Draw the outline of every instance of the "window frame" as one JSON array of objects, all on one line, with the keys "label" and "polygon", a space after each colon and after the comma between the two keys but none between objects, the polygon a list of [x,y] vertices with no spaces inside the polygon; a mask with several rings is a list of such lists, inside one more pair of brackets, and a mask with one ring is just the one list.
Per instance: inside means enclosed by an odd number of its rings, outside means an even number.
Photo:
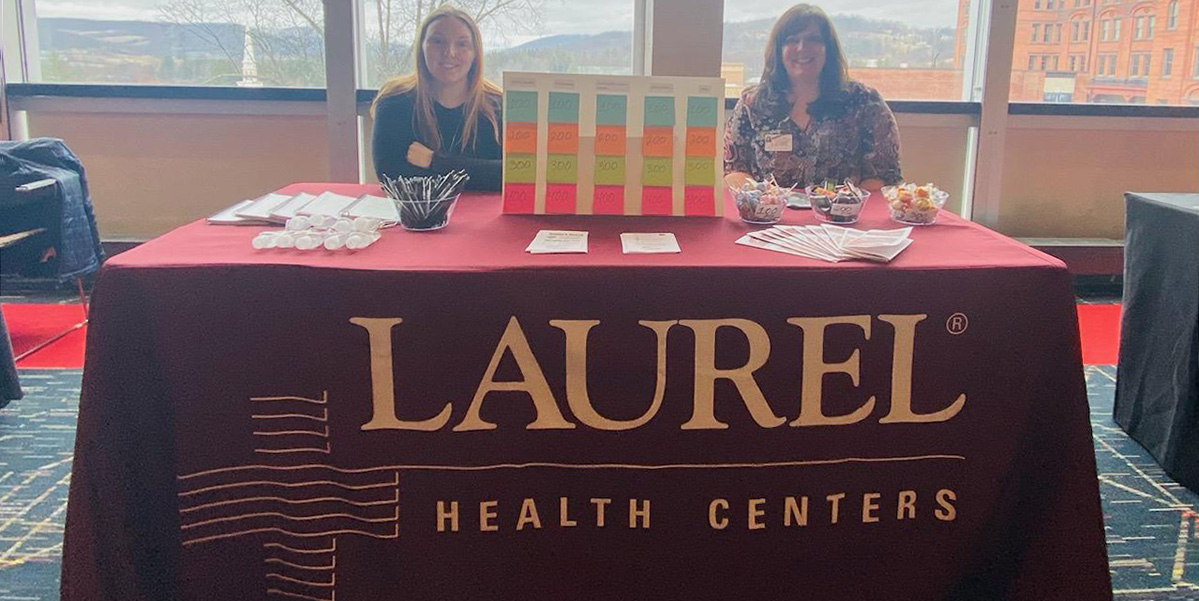
[{"label": "window frame", "polygon": [[[1147,121],[1155,127],[1192,131],[1199,116],[1199,106],[1180,106],[1028,103],[1011,102],[1009,96],[1017,16],[1016,4],[981,0],[969,4],[979,19],[970,23],[979,32],[967,46],[974,49],[966,59],[979,65],[977,74],[968,68],[967,85],[982,90],[975,99],[957,102],[937,101],[888,101],[892,111],[906,119],[922,114],[920,123],[961,126],[968,128],[968,150],[963,167],[967,171],[964,210],[967,216],[987,225],[997,225],[1001,198],[1003,139],[1007,129],[1029,127],[1030,120],[1070,127],[1130,130],[1141,128]],[[65,113],[128,114],[327,115],[330,120],[344,116],[330,113],[329,89],[279,88],[230,88],[179,86],[140,86],[28,83],[10,78],[4,90],[10,101],[10,113],[30,110]],[[375,90],[357,89],[350,91],[357,109],[353,121],[364,114]],[[635,44],[652,45],[653,25],[644,23],[644,36],[637,36],[635,23]],[[1120,19],[1113,19],[1113,41],[1119,39]],[[1199,47],[1196,47],[1196,79],[1199,79]],[[32,6],[34,0],[15,0],[20,6]],[[1113,72],[1119,67],[1114,57],[1107,72]],[[22,54],[21,63],[28,66],[28,53]],[[638,9],[635,14],[644,19],[645,11]],[[1060,42],[1061,22],[1055,30]],[[647,0],[635,0],[640,9]],[[340,64],[329,64],[326,68],[338,68]],[[988,85],[979,86],[973,78]]]}]

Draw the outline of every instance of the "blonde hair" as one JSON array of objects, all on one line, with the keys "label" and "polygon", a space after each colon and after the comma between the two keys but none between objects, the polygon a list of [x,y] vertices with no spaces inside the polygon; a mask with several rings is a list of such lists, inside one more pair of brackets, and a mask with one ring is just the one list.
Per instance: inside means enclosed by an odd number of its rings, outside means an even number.
[{"label": "blonde hair", "polygon": [[474,49],[474,61],[468,73],[468,96],[464,106],[464,123],[459,148],[465,150],[468,145],[474,147],[477,136],[476,126],[480,113],[489,121],[498,140],[499,134],[495,103],[489,100],[488,95],[499,95],[503,93],[498,86],[483,77],[483,52],[480,31],[473,19],[463,11],[447,5],[443,5],[429,14],[420,26],[414,46],[415,69],[413,73],[391,78],[382,85],[373,102],[370,110],[372,118],[380,101],[389,96],[415,91],[415,100],[413,116],[415,129],[426,144],[433,150],[440,150],[442,143],[434,107],[435,100],[433,85],[434,79],[425,62],[423,43],[428,29],[438,18],[449,17],[458,19],[470,30]]}]

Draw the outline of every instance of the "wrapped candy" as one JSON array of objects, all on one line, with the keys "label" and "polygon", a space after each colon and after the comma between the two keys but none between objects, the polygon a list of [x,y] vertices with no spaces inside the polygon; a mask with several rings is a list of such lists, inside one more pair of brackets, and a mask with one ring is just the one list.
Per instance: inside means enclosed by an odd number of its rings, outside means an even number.
[{"label": "wrapped candy", "polygon": [[790,189],[781,188],[773,179],[769,181],[756,181],[751,179],[744,183],[739,189],[733,188],[734,199],[742,221],[753,224],[773,224],[779,221],[786,206],[786,199]]},{"label": "wrapped candy", "polygon": [[897,222],[912,225],[929,225],[934,223],[937,213],[947,200],[949,195],[932,184],[918,185],[911,182],[894,186],[883,187],[882,192],[887,201],[892,219]]}]

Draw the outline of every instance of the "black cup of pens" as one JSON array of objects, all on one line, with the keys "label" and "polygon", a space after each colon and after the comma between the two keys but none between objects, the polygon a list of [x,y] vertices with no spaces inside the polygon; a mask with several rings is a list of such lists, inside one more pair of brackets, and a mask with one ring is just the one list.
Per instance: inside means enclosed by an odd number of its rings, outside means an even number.
[{"label": "black cup of pens", "polygon": [[396,204],[401,228],[412,231],[430,231],[440,229],[448,225],[455,205],[469,177],[465,171],[455,171],[443,175],[389,178],[385,176],[380,183],[384,191]]}]

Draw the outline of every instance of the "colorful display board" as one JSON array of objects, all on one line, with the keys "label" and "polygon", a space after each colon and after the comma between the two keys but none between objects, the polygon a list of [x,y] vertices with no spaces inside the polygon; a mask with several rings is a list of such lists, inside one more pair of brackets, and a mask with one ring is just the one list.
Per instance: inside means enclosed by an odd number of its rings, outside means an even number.
[{"label": "colorful display board", "polygon": [[505,213],[540,214],[720,216],[723,197],[723,166],[724,80],[716,78],[655,77],[504,72],[504,168],[503,209]]}]

